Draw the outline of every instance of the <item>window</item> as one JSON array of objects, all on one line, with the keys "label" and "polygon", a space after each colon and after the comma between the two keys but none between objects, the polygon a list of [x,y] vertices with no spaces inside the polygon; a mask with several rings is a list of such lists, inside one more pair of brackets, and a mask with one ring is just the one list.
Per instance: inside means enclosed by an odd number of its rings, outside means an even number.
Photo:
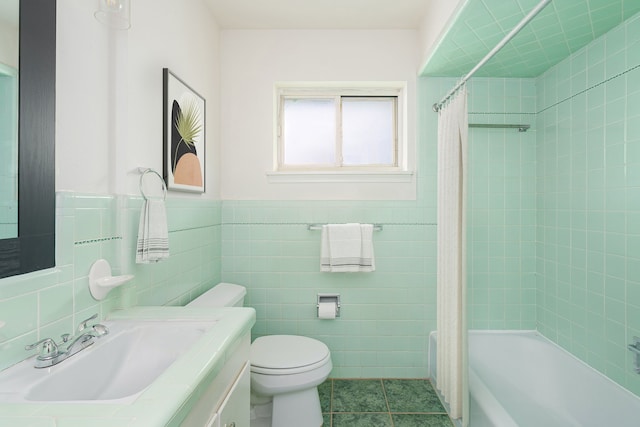
[{"label": "window", "polygon": [[366,87],[324,87],[320,84],[300,87],[277,86],[276,142],[275,170],[279,172],[378,172],[402,170],[402,144],[401,137],[402,87],[386,85]]}]

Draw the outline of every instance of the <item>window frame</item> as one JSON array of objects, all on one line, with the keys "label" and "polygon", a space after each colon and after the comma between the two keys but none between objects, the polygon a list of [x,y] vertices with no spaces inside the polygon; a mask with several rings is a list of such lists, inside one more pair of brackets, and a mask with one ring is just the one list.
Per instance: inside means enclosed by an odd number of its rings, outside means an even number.
[{"label": "window frame", "polygon": [[[341,181],[362,180],[357,177],[367,180],[380,180],[381,176],[387,176],[382,181],[404,181],[413,174],[407,170],[407,158],[406,120],[405,116],[406,106],[405,82],[298,82],[294,83],[276,83],[274,87],[274,149],[273,172],[267,174],[273,178],[285,176],[298,177],[300,181],[308,182],[318,180]],[[318,99],[327,98],[336,100],[338,107],[336,111],[336,148],[340,150],[336,155],[336,161],[342,162],[342,146],[341,135],[342,123],[341,98],[386,98],[393,97],[395,113],[393,126],[395,130],[393,151],[394,165],[352,165],[344,166],[340,164],[328,165],[284,165],[284,137],[283,133],[284,103],[286,99]]]}]

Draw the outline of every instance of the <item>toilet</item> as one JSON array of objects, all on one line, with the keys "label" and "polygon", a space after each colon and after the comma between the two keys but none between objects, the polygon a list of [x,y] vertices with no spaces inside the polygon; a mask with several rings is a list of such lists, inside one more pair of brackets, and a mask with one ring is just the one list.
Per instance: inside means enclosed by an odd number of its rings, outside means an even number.
[{"label": "toilet", "polygon": [[[332,369],[330,351],[324,343],[308,337],[292,335],[271,335],[257,338],[251,345],[250,353],[251,373],[251,427],[321,427],[323,420],[318,393],[317,386],[327,379]],[[246,290],[243,286],[227,283],[220,283],[191,302],[186,306],[193,307],[243,307]]]}]

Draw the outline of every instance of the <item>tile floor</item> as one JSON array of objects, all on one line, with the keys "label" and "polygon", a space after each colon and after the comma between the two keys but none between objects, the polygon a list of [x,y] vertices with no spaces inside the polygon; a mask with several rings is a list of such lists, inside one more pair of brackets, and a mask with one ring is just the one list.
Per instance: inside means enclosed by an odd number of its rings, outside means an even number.
[{"label": "tile floor", "polygon": [[429,380],[421,379],[329,379],[318,387],[324,420],[324,427],[454,427],[433,388]]}]

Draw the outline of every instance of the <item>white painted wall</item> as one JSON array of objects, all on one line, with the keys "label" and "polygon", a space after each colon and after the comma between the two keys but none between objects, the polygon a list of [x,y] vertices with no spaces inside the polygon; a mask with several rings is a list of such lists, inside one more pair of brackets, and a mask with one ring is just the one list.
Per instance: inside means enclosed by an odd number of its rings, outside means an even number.
[{"label": "white painted wall", "polygon": [[457,14],[468,0],[430,0],[428,12],[423,19],[420,29],[420,70],[424,67],[427,61],[441,39],[449,28],[451,23],[455,20]]},{"label": "white painted wall", "polygon": [[171,193],[169,197],[192,197],[219,198],[219,142],[220,138],[219,105],[219,28],[212,14],[201,0],[131,0],[131,29],[127,31],[114,31],[95,20],[93,14],[97,1],[58,0],[56,172],[56,189],[89,193],[138,194],[138,175],[130,171],[139,166],[151,167],[162,173],[162,67],[168,67],[203,96],[207,102],[206,123],[207,169],[205,194]]},{"label": "white painted wall", "polygon": [[0,19],[0,63],[16,68],[18,67],[18,29],[10,24]]},{"label": "white painted wall", "polygon": [[410,183],[269,183],[266,174],[273,167],[273,97],[274,83],[281,81],[407,81],[408,109],[407,113],[409,152],[412,159],[415,155],[416,123],[416,79],[419,55],[417,31],[409,30],[223,30],[221,34],[221,102],[222,134],[221,197],[225,200],[408,200],[415,199],[415,175]]}]

